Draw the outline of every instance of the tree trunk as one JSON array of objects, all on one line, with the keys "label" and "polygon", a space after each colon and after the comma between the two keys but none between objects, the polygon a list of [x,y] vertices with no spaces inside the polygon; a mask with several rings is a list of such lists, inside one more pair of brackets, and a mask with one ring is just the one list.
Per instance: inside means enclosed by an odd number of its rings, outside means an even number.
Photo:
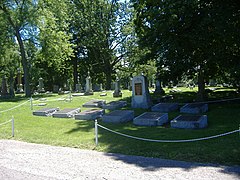
[{"label": "tree trunk", "polygon": [[73,87],[74,85],[73,90],[76,91],[76,84],[80,83],[78,81],[78,68],[77,63],[78,65],[77,56],[76,54],[75,57],[73,57],[72,61],[73,59],[73,73],[74,83]]},{"label": "tree trunk", "polygon": [[15,31],[18,43],[19,43],[20,52],[21,56],[21,62],[23,67],[24,75],[24,80],[25,84],[24,85],[25,95],[26,97],[30,97],[31,95],[30,85],[29,80],[29,71],[28,64],[27,60],[24,46],[23,41],[20,34],[19,29],[16,28]]},{"label": "tree trunk", "polygon": [[104,74],[105,72],[106,80],[106,90],[111,90],[111,85],[112,79],[111,75],[112,75],[111,71],[105,71]]},{"label": "tree trunk", "polygon": [[205,97],[205,87],[204,74],[201,69],[200,69],[198,73],[198,88],[197,97],[197,101],[204,101]]}]

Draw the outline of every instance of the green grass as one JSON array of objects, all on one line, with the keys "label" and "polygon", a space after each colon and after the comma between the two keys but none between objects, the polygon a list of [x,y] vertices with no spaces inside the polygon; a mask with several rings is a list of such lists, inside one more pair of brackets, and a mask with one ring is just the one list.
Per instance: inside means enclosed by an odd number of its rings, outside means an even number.
[{"label": "green grass", "polygon": [[[133,155],[138,155],[150,157],[156,157],[179,160],[199,162],[218,163],[228,165],[240,165],[240,138],[239,133],[233,134],[219,138],[203,141],[184,143],[160,143],[148,142],[131,139],[110,133],[105,130],[99,128],[99,145],[95,148],[94,135],[94,121],[78,121],[71,119],[34,116],[33,117],[29,102],[22,106],[11,111],[0,113],[0,124],[10,119],[14,115],[15,123],[15,137],[11,138],[11,123],[0,126],[0,139],[12,139],[29,142],[49,144],[52,145],[74,147],[84,149],[94,149],[98,151],[119,153]],[[206,129],[196,130],[171,129],[169,124],[159,127],[144,127],[134,126],[132,122],[121,124],[110,124],[99,121],[100,124],[116,131],[138,137],[153,139],[166,139],[170,140],[183,139],[188,139],[211,136],[235,130],[239,128],[240,120],[240,101],[236,102],[229,102],[209,104],[208,121],[209,125]],[[92,96],[74,97],[72,102],[58,101],[49,101],[54,99],[64,97],[56,94],[35,96],[33,103],[37,104],[41,102],[37,99],[42,97],[47,98],[47,107],[71,108],[80,107],[82,111],[86,109],[82,107],[82,104],[92,99],[103,99],[107,101],[118,100],[122,99],[128,101],[128,105],[125,109],[130,109],[131,96],[131,92],[124,90],[122,98],[112,98],[112,91],[107,92],[108,95],[104,97],[99,96],[100,93],[96,93]],[[171,101],[184,102],[192,102],[196,94],[196,89],[190,90],[182,88],[182,92],[172,94],[175,98]],[[219,89],[209,94],[209,99],[212,100],[225,98],[240,97],[231,89]],[[25,102],[27,99],[18,95],[15,99],[0,99],[0,111],[8,109]],[[169,113],[170,120],[180,114],[178,111]],[[135,116],[141,114],[145,110],[139,109],[135,109]],[[43,107],[33,106],[34,110],[40,109]]]}]

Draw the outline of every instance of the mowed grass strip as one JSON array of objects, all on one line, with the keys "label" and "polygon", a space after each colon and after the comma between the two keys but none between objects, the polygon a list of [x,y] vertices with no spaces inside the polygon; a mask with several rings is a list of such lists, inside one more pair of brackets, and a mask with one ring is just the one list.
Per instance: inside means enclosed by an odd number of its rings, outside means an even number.
[{"label": "mowed grass strip", "polygon": [[[0,127],[0,139],[12,139],[36,143],[41,143],[60,146],[74,147],[84,149],[93,149],[105,152],[112,152],[133,155],[138,155],[150,157],[156,157],[170,159],[199,162],[218,163],[228,165],[240,165],[240,137],[238,132],[227,136],[203,141],[183,143],[158,143],[142,141],[123,137],[109,132],[103,129],[99,128],[99,144],[96,148],[94,138],[94,121],[89,121],[75,120],[73,119],[33,116],[30,107],[30,101],[22,106],[7,112],[0,113],[0,124],[14,117],[15,123],[15,137],[11,138],[11,122]],[[209,110],[206,114],[208,115],[208,128],[199,130],[172,129],[169,124],[159,127],[142,127],[133,125],[132,122],[121,124],[110,124],[99,121],[100,124],[115,131],[138,137],[153,139],[174,140],[191,139],[211,136],[235,130],[239,128],[240,120],[240,105],[239,101],[232,101],[219,103],[209,104]],[[93,99],[102,99],[108,102],[114,100],[124,100],[128,101],[128,106],[123,109],[131,109],[130,105],[131,101],[131,92],[124,89],[122,98],[112,98],[112,91],[108,91],[106,96],[100,98],[100,91],[91,96],[83,96],[73,97],[72,101],[60,101],[56,99],[68,97],[68,95],[59,95],[55,94],[49,95],[41,95],[33,97],[33,110],[37,110],[43,108],[35,105],[43,102],[47,104],[45,107],[59,107],[60,109],[69,108],[81,108],[81,111],[86,110],[81,105]],[[0,100],[0,112],[18,105],[29,99],[18,96],[15,99]],[[192,100],[196,92],[192,90],[189,92],[182,88],[182,92],[174,93],[174,101],[188,102]],[[228,98],[227,94],[221,89],[222,96],[211,93],[209,98],[213,101],[215,96],[219,99]],[[169,113],[170,120],[180,114],[179,111]],[[135,109],[135,117],[145,111],[141,109]],[[46,101],[39,101],[39,98],[46,98]],[[231,98],[234,97],[231,92]]]}]

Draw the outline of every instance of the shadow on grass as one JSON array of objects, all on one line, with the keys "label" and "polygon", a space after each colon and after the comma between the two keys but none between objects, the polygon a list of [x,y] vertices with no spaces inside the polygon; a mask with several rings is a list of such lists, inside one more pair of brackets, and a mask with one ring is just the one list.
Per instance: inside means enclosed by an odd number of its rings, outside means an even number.
[{"label": "shadow on grass", "polygon": [[68,134],[74,133],[79,131],[90,132],[94,127],[94,121],[85,120],[87,121],[81,120],[76,121],[75,123],[77,127],[70,130],[65,133]]},{"label": "shadow on grass", "polygon": [[[131,139],[114,134],[103,129],[99,128],[99,144],[95,149],[106,152],[106,156],[111,156],[115,159],[144,168],[145,170],[152,171],[156,170],[160,168],[170,167],[174,168],[179,167],[187,170],[198,167],[207,166],[205,164],[180,162],[176,163],[172,161],[162,160],[156,159],[159,158],[195,162],[234,165],[232,164],[239,165],[240,161],[239,152],[240,154],[240,145],[239,138],[237,133],[224,137],[218,139],[199,142],[185,143],[160,143],[148,142]],[[211,112],[206,113],[209,117],[209,126],[207,129],[199,130],[188,130],[172,129],[168,126],[162,127],[142,127],[133,125],[132,122],[120,124],[114,124],[99,122],[101,125],[118,132],[138,137],[153,139],[191,139],[210,136],[226,132],[232,130],[238,126],[240,122],[239,104],[233,106],[228,103],[219,105],[217,104],[212,105]],[[67,133],[73,133],[79,131],[84,131],[88,132],[93,130],[94,126],[94,121],[76,121],[77,127],[68,131]],[[179,99],[183,102],[193,102],[193,98],[196,94],[193,92],[182,92],[174,94],[174,96],[177,103]],[[225,166],[222,171],[223,173],[232,174],[239,176],[240,172],[240,167],[236,167],[234,168]],[[131,109],[131,97],[120,99],[128,101],[128,106],[121,109]],[[151,110],[134,109],[136,116],[146,111],[150,111]],[[219,167],[218,165],[206,164],[210,167]],[[176,112],[170,113],[168,114],[176,116]],[[144,158],[139,156],[152,157],[156,158]],[[130,158],[126,155],[134,155],[134,157]],[[234,116],[234,119],[229,119],[229,116]],[[122,153],[120,154],[107,154],[109,153]]]}]

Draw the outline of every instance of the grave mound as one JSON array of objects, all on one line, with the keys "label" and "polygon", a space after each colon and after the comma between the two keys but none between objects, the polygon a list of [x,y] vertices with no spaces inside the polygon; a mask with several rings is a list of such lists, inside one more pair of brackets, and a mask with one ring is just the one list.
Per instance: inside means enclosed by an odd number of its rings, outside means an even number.
[{"label": "grave mound", "polygon": [[122,123],[127,122],[133,120],[134,116],[134,111],[130,110],[117,110],[113,111],[108,114],[103,115],[102,119],[104,121],[102,122],[113,123]]},{"label": "grave mound", "polygon": [[33,111],[33,115],[40,116],[50,116],[54,113],[60,110],[58,109],[60,108],[44,108],[39,110]]},{"label": "grave mound", "polygon": [[56,118],[70,118],[74,117],[74,115],[80,112],[80,108],[67,108],[65,109],[64,109],[60,111],[53,113],[52,116]]},{"label": "grave mound", "polygon": [[191,115],[179,115],[179,116],[172,120],[171,122],[171,126],[172,128],[189,129],[199,129],[207,127],[208,123],[207,120],[207,116],[205,115],[195,115],[189,116]]},{"label": "grave mound", "polygon": [[108,103],[103,105],[102,108],[105,109],[113,110],[121,108],[127,105],[127,102],[125,101],[112,101]]},{"label": "grave mound", "polygon": [[178,104],[176,103],[159,103],[155,105],[151,108],[151,111],[158,112],[167,112],[174,111],[178,109]]},{"label": "grave mound", "polygon": [[133,119],[133,124],[141,126],[159,126],[163,125],[163,124],[168,122],[168,115],[167,113],[151,112],[146,112],[137,117]]},{"label": "grave mound", "polygon": [[208,104],[200,103],[194,103],[192,104],[186,104],[182,107],[180,108],[180,112],[183,113],[197,114],[207,112],[208,110]]},{"label": "grave mound", "polygon": [[105,110],[103,109],[90,109],[79,113],[75,115],[75,119],[78,120],[94,120],[98,118],[100,118],[105,114]]}]

